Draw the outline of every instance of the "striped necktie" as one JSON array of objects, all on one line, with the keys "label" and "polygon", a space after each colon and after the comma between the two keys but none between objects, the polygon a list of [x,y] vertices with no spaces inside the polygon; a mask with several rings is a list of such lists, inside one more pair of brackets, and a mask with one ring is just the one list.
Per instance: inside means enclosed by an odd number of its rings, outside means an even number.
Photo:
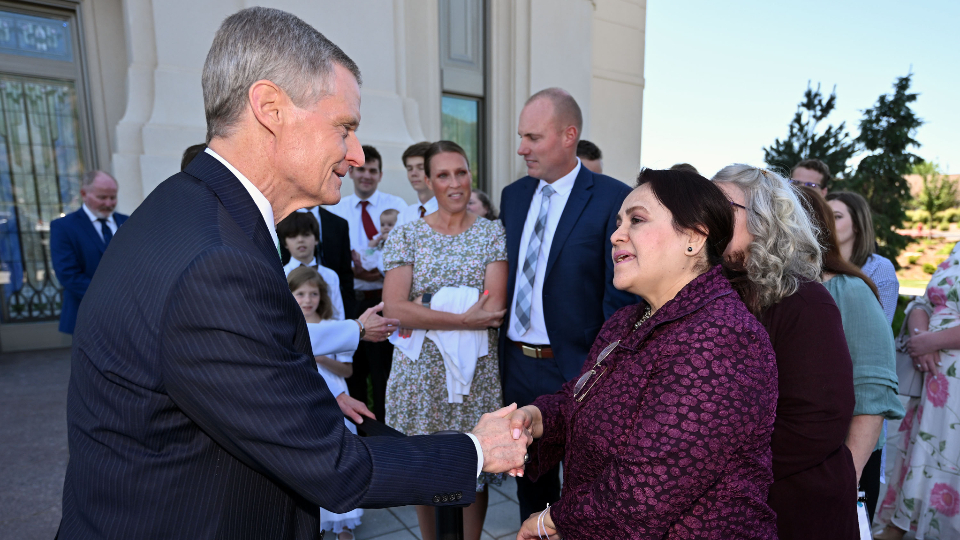
[{"label": "striped necktie", "polygon": [[526,255],[522,268],[521,281],[516,302],[517,323],[515,329],[521,336],[530,328],[530,313],[532,305],[533,287],[535,279],[538,260],[550,204],[550,197],[556,192],[552,186],[548,185],[543,188],[540,211],[532,234],[530,238]]}]

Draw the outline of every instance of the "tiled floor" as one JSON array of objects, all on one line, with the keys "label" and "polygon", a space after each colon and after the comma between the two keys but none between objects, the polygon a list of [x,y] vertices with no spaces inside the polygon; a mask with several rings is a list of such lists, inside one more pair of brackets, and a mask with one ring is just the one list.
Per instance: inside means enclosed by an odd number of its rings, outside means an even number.
[{"label": "tiled floor", "polygon": [[[355,530],[357,540],[406,540],[421,539],[420,531],[414,506],[375,510],[365,510],[361,526]],[[516,500],[516,490],[514,478],[507,477],[502,485],[490,487],[489,504],[481,540],[514,540],[520,525],[519,510]]]}]

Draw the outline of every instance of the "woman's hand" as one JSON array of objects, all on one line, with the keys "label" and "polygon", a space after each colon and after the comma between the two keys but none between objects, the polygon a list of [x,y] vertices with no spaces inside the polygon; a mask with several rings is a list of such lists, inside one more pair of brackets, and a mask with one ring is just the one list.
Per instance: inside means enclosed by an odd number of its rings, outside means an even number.
[{"label": "woman's hand", "polygon": [[463,315],[463,323],[466,329],[481,330],[489,328],[497,328],[501,326],[506,309],[492,312],[484,310],[484,306],[489,298],[489,291],[484,291],[476,303],[467,310]]},{"label": "woman's hand", "polygon": [[[509,415],[507,417],[513,438],[516,440],[525,434],[529,436],[534,440],[542,436],[543,431],[542,422],[542,415],[540,411],[536,406],[529,405],[516,410]],[[507,472],[512,476],[523,476],[524,472],[524,468],[516,468]]]},{"label": "woman's hand", "polygon": [[914,366],[917,371],[924,372],[938,373],[941,365],[939,350],[931,353],[926,354],[915,357],[911,357],[914,362]]},{"label": "woman's hand", "polygon": [[912,333],[906,345],[906,349],[910,356],[915,358],[935,352],[939,352],[940,348],[937,342],[937,337],[935,332],[923,331]]},{"label": "woman's hand", "polygon": [[363,325],[365,330],[364,341],[373,342],[380,342],[385,340],[399,327],[400,321],[397,319],[391,319],[382,317],[378,314],[383,308],[384,304],[382,302],[366,310],[358,319]]},{"label": "woman's hand", "polygon": [[[517,540],[538,540],[544,537],[544,531],[547,539],[554,540],[560,540],[560,537],[550,516],[550,511],[548,508],[544,513],[542,523],[540,519],[541,512],[535,512],[523,523],[517,536]],[[538,524],[540,529],[538,532]]]}]

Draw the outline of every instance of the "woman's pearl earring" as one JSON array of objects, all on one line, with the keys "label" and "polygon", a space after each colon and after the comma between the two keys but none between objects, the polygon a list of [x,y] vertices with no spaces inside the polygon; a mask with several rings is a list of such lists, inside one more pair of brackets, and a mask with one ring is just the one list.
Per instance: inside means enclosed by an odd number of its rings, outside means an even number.
[{"label": "woman's pearl earring", "polygon": [[693,250],[693,248],[692,247],[688,247],[687,250],[688,252],[692,252]]}]

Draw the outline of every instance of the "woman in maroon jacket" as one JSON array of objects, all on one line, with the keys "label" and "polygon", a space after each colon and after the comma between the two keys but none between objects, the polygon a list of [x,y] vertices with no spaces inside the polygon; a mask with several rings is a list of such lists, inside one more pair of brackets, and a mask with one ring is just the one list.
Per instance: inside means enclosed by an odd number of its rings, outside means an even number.
[{"label": "woman in maroon jacket", "polygon": [[758,286],[761,317],[776,353],[779,378],[779,397],[772,444],[774,482],[770,489],[769,505],[777,514],[779,539],[859,539],[856,510],[857,488],[856,470],[851,452],[845,444],[855,405],[852,364],[843,330],[840,312],[828,291],[820,284],[821,254],[814,227],[787,181],[773,172],[745,165],[731,165],[718,172],[712,180],[725,192],[736,210],[735,234],[727,249],[727,257],[744,266],[750,280]]},{"label": "woman in maroon jacket", "polygon": [[[614,286],[641,296],[646,302],[621,309],[605,324],[591,350],[579,379],[568,382],[557,394],[542,397],[512,414],[514,435],[527,428],[537,440],[530,448],[526,474],[533,478],[564,460],[564,483],[560,501],[526,520],[517,538],[581,539],[720,538],[776,539],[775,518],[766,501],[772,478],[770,445],[777,396],[776,361],[767,334],[725,276],[722,255],[733,229],[733,210],[721,190],[699,175],[688,172],[643,170],[638,179],[638,186],[624,201],[613,236]],[[741,280],[737,286],[747,299],[754,297],[749,280]]]}]

